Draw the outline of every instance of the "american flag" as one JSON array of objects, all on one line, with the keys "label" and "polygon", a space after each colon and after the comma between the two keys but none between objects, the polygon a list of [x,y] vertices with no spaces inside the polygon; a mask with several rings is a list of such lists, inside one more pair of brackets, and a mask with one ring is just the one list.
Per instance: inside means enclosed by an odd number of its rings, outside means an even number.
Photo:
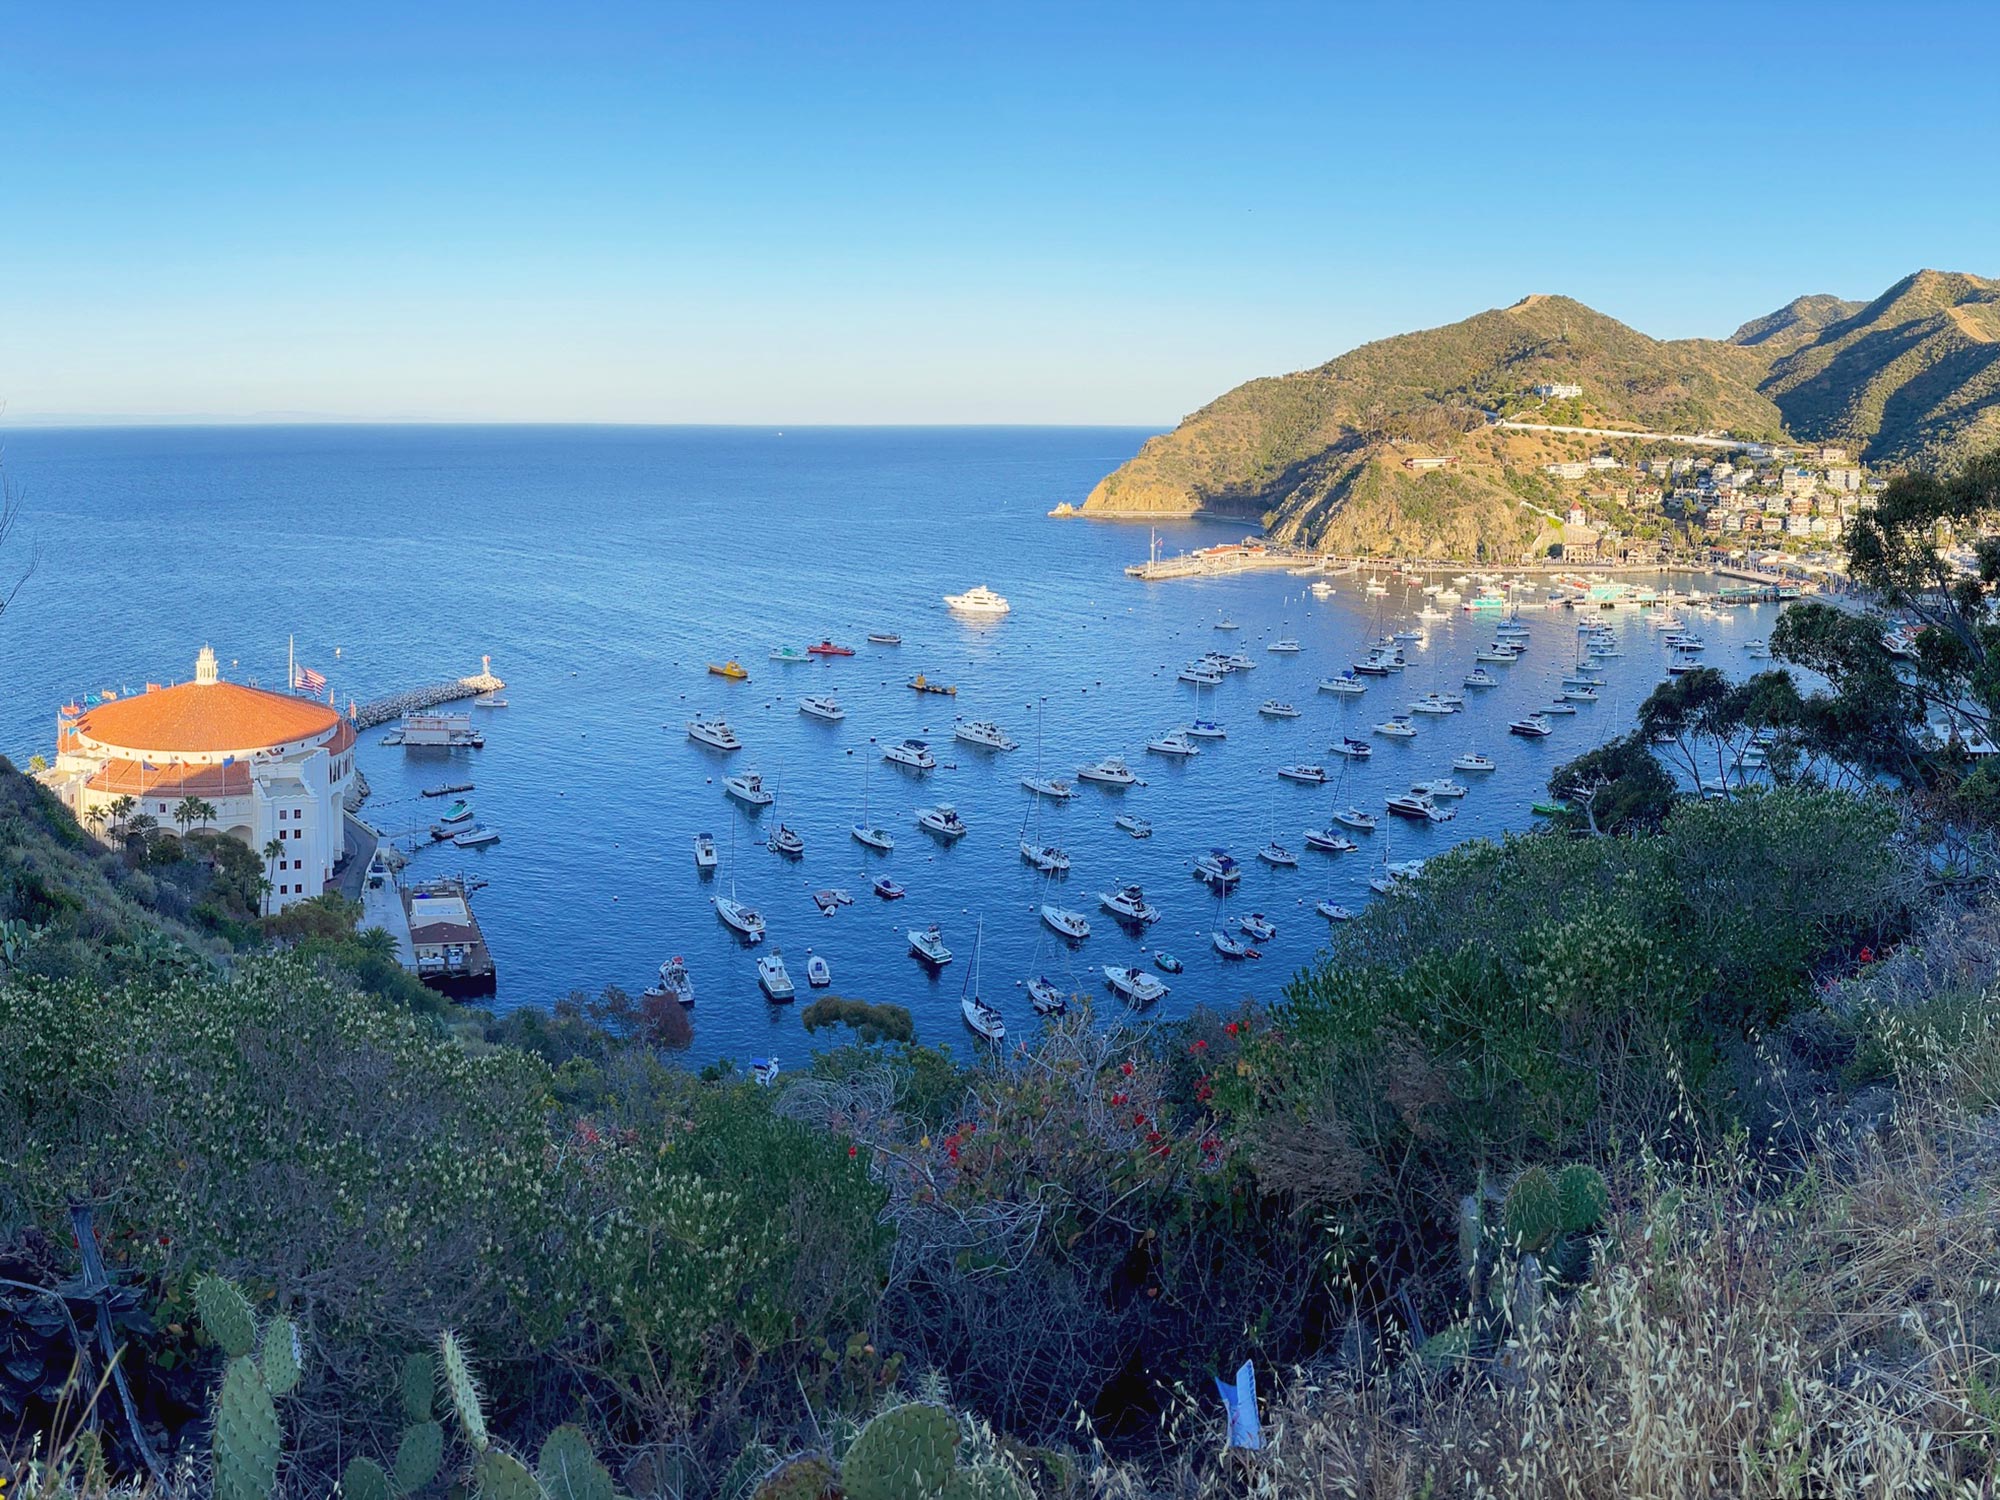
[{"label": "american flag", "polygon": [[323,674],[303,665],[295,665],[293,676],[293,689],[303,689],[317,692],[326,688],[327,680]]}]

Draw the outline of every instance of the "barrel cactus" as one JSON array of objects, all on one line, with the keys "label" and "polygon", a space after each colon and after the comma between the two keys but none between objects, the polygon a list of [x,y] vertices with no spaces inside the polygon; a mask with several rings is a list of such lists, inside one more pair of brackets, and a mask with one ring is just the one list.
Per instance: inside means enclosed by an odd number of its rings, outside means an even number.
[{"label": "barrel cactus", "polygon": [[215,1500],[266,1500],[275,1492],[282,1449],[282,1436],[273,1398],[255,1361],[246,1354],[230,1359],[216,1398],[212,1439]]},{"label": "barrel cactus", "polygon": [[343,1500],[395,1500],[395,1493],[389,1477],[377,1463],[367,1457],[355,1457],[345,1466],[341,1474],[340,1487]]},{"label": "barrel cactus", "polygon": [[1556,1184],[1546,1169],[1534,1165],[1521,1173],[1508,1193],[1503,1208],[1503,1225],[1509,1246],[1517,1250],[1538,1254],[1560,1230],[1560,1206]]},{"label": "barrel cactus", "polygon": [[953,1471],[961,1431],[951,1413],[936,1405],[913,1402],[884,1412],[869,1422],[853,1443],[842,1466],[841,1485],[848,1500],[935,1500]]}]

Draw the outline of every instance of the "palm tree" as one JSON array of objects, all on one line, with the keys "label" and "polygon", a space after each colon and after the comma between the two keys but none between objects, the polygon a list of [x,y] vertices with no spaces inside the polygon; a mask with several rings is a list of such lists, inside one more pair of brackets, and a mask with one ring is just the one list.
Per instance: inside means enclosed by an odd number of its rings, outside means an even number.
[{"label": "palm tree", "polygon": [[356,934],[355,945],[361,952],[387,959],[394,959],[397,955],[397,945],[394,936],[385,928],[377,926],[367,928]]},{"label": "palm tree", "polygon": [[211,826],[218,816],[218,810],[215,805],[205,799],[197,798],[197,815],[204,828]]},{"label": "palm tree", "polygon": [[198,808],[202,799],[190,793],[180,799],[175,805],[173,814],[175,821],[184,831],[199,818]]},{"label": "palm tree", "polygon": [[114,831],[122,830],[127,821],[132,817],[138,805],[134,797],[128,794],[119,796],[109,804],[108,809]]},{"label": "palm tree", "polygon": [[127,835],[137,834],[143,840],[160,826],[158,820],[154,815],[141,812],[133,815],[124,822],[124,830]]},{"label": "palm tree", "polygon": [[286,845],[274,837],[264,845],[261,852],[267,863],[267,876],[265,883],[266,904],[268,913],[268,898],[275,890],[275,873],[277,862],[283,859],[286,853]]},{"label": "palm tree", "polygon": [[82,820],[94,835],[101,836],[108,814],[108,807],[104,804],[97,804],[87,809],[82,816]]}]

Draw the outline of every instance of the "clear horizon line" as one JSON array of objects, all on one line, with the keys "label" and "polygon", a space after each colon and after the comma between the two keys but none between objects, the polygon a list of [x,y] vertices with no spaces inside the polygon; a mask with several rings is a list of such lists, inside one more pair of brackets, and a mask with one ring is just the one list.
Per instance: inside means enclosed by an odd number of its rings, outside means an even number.
[{"label": "clear horizon line", "polygon": [[781,421],[647,421],[604,419],[468,418],[376,418],[308,415],[238,416],[171,416],[60,414],[0,415],[0,436],[8,430],[28,431],[178,428],[378,427],[541,427],[646,429],[799,430],[882,429],[1102,429],[1168,431],[1180,423],[1117,421],[967,421],[963,420]]}]

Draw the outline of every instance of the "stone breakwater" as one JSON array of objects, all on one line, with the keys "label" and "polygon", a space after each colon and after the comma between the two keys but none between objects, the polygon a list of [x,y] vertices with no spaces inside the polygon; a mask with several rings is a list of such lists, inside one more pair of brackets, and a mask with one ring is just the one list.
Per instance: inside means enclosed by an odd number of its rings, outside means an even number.
[{"label": "stone breakwater", "polygon": [[353,721],[358,729],[369,729],[439,705],[501,690],[506,683],[487,670],[471,676],[413,689],[358,705],[353,710]]}]

